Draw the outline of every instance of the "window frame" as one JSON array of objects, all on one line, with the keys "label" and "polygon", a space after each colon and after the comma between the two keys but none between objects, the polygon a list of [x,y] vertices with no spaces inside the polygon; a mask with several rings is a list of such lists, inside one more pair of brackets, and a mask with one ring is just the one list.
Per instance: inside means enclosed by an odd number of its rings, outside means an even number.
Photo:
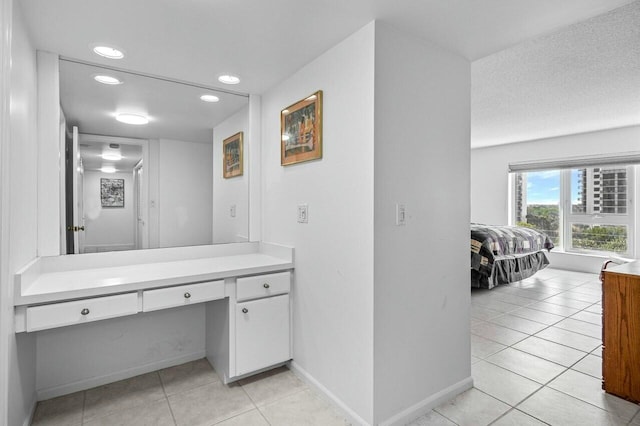
[{"label": "window frame", "polygon": [[[606,168],[606,165],[589,165],[585,166],[573,165],[569,168],[546,168],[514,171],[509,174],[509,220],[511,225],[516,225],[517,210],[518,174],[536,172],[544,170],[556,170],[560,172],[559,220],[559,243],[555,248],[568,253],[604,256],[618,256],[634,258],[636,251],[636,240],[635,236],[638,220],[639,208],[634,205],[638,194],[640,174],[639,166],[634,164],[617,164],[611,167],[627,168],[627,197],[626,214],[614,213],[573,213],[571,195],[571,172],[576,169],[593,168]],[[572,235],[572,224],[627,226],[627,252],[621,252],[605,251],[571,247]],[[602,197],[594,197],[593,202],[598,201],[602,207]]]}]

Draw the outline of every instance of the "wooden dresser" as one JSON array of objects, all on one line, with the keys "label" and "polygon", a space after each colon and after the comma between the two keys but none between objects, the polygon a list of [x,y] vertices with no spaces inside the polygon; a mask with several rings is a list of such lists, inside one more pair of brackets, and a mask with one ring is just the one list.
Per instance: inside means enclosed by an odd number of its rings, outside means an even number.
[{"label": "wooden dresser", "polygon": [[611,267],[603,272],[603,373],[603,389],[607,392],[634,402],[640,402],[640,261],[635,261],[630,263]]}]

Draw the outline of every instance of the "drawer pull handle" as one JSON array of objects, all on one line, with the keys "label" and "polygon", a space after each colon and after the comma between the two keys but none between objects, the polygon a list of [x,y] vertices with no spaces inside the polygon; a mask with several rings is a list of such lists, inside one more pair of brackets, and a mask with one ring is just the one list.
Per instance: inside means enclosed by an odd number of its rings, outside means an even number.
[{"label": "drawer pull handle", "polygon": [[184,294],[184,298],[187,299],[188,299],[192,296],[191,295],[189,292],[185,292]]},{"label": "drawer pull handle", "polygon": [[243,307],[242,312],[246,314],[247,312],[248,314],[248,309],[246,308],[244,308]]},{"label": "drawer pull handle", "polygon": [[85,308],[83,310],[82,308],[81,314],[84,316],[88,315],[90,313],[89,309]]},{"label": "drawer pull handle", "polygon": [[270,286],[268,283],[264,283],[263,286],[266,290],[267,289],[271,287]]}]

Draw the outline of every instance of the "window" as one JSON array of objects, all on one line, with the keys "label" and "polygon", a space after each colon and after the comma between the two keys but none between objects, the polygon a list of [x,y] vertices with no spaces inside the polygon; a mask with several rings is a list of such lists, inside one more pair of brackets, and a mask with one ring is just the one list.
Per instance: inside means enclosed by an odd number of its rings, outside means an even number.
[{"label": "window", "polygon": [[534,228],[546,233],[557,247],[566,251],[633,256],[634,214],[633,198],[634,166],[628,165],[615,165],[538,171],[514,172],[513,217],[515,224]]}]

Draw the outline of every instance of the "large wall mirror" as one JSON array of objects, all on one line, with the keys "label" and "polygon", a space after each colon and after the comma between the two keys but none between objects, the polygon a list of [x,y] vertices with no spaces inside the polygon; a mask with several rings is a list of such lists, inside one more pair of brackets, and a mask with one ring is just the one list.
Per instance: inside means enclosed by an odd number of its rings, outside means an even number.
[{"label": "large wall mirror", "polygon": [[[61,145],[68,155],[61,163],[66,171],[61,181],[61,197],[67,200],[61,216],[61,253],[84,253],[164,247],[186,246],[247,241],[249,237],[249,198],[247,156],[248,145],[245,137],[243,175],[223,178],[223,140],[239,132],[248,133],[249,96],[180,81],[105,67],[61,56],[59,62],[61,118],[60,133]],[[126,123],[116,120],[120,114],[132,114],[149,119],[147,124]]]}]

